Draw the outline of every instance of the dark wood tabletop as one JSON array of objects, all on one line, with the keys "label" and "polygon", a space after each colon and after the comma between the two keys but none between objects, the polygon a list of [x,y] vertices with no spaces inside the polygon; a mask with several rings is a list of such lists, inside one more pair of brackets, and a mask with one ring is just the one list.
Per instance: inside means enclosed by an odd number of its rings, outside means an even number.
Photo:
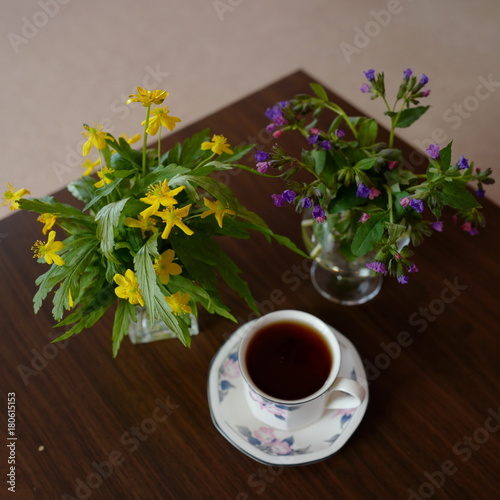
[{"label": "dark wood tabletop", "polygon": [[[365,366],[369,383],[370,399],[365,416],[351,438],[336,454],[321,462],[297,467],[266,466],[240,452],[218,432],[212,421],[207,398],[207,383],[210,361],[236,327],[232,322],[200,311],[200,331],[188,349],[175,339],[134,346],[125,338],[116,360],[111,353],[112,314],[107,315],[91,329],[56,345],[49,342],[64,331],[54,329],[49,302],[35,316],[32,307],[36,279],[46,267],[37,263],[30,248],[39,236],[40,226],[35,214],[19,211],[0,222],[1,329],[0,372],[1,498],[36,499],[215,499],[219,500],[272,499],[496,499],[500,488],[500,412],[499,381],[500,269],[500,207],[483,200],[488,226],[473,238],[450,223],[443,233],[437,233],[415,251],[419,270],[405,286],[387,278],[378,297],[362,306],[338,306],[321,297],[314,289],[307,273],[308,265],[302,257],[257,235],[248,240],[226,241],[224,247],[244,273],[262,312],[288,308],[311,312],[336,328],[356,346]],[[231,145],[253,143],[269,149],[273,140],[266,131],[265,108],[309,90],[310,77],[299,71],[164,139],[167,146],[205,127],[227,136]],[[273,207],[270,195],[283,189],[280,182],[241,172],[222,178],[249,208],[260,214],[276,232],[284,234],[301,246],[299,218],[291,209]],[[255,317],[237,297],[224,291],[225,299],[242,324]],[[407,160],[418,166],[422,157],[400,142]],[[15,406],[15,419],[9,419],[17,440],[8,440],[8,406]],[[8,492],[10,461],[15,460],[15,494]],[[56,193],[61,200],[70,200],[65,193]]]}]

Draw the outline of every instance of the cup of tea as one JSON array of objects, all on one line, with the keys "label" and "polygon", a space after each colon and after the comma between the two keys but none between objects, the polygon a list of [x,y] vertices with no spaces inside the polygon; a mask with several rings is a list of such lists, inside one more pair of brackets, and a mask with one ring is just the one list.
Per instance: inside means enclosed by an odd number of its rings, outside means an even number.
[{"label": "cup of tea", "polygon": [[238,353],[240,369],[244,383],[245,396],[249,407],[255,417],[273,427],[283,430],[292,430],[312,424],[320,418],[327,409],[346,409],[359,407],[365,397],[365,389],[353,379],[338,377],[341,364],[341,348],[332,328],[318,318],[308,313],[294,310],[280,310],[265,315],[254,321],[243,334]]}]

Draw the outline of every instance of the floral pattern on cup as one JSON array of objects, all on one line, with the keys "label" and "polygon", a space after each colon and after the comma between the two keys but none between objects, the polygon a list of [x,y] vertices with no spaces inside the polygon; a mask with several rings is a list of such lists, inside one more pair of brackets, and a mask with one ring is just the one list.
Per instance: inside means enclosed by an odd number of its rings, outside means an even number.
[{"label": "floral pattern on cup", "polygon": [[253,391],[249,389],[249,393],[251,398],[258,403],[261,410],[272,414],[276,418],[280,420],[285,421],[289,412],[300,408],[300,405],[291,406],[281,405],[269,402],[267,399],[261,396]]},{"label": "floral pattern on cup", "polygon": [[295,441],[292,435],[284,439],[277,438],[274,428],[262,426],[255,430],[252,430],[245,426],[237,426],[238,432],[247,440],[249,444],[270,455],[277,456],[281,456],[305,454],[309,452],[310,445],[304,448],[294,448],[293,446]]},{"label": "floral pattern on cup", "polygon": [[238,349],[227,356],[227,357],[221,365],[219,371],[219,401],[222,402],[225,397],[230,389],[235,388],[235,386],[231,383],[231,379],[236,379],[240,377],[240,372],[238,358]]}]

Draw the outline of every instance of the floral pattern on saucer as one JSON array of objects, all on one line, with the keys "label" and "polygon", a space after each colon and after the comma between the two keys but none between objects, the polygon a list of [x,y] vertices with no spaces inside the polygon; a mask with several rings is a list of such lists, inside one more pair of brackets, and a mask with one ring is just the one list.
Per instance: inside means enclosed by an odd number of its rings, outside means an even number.
[{"label": "floral pattern on saucer", "polygon": [[292,431],[279,430],[258,420],[249,409],[245,394],[245,386],[240,372],[238,358],[238,346],[248,324],[243,325],[230,337],[213,358],[210,368],[208,382],[208,401],[213,422],[221,434],[237,449],[259,462],[268,465],[280,465],[287,466],[308,464],[328,458],[337,452],[349,439],[360,423],[365,413],[368,402],[368,384],[362,360],[352,343],[340,333],[334,330],[339,340],[342,351],[342,363],[339,376],[355,379],[365,388],[366,398],[360,407],[352,409],[330,410],[323,415],[320,420],[309,426]]},{"label": "floral pattern on saucer", "polygon": [[293,448],[294,444],[294,440],[293,436],[282,439],[276,436],[276,432],[274,428],[262,426],[252,432],[247,426],[236,426],[239,433],[247,440],[249,444],[270,455],[277,456],[293,455],[304,454],[308,452],[309,446],[305,448]]},{"label": "floral pattern on saucer", "polygon": [[227,394],[229,390],[235,388],[231,380],[241,377],[238,358],[238,349],[234,350],[236,351],[230,353],[226,358],[219,368],[219,401],[221,404]]}]

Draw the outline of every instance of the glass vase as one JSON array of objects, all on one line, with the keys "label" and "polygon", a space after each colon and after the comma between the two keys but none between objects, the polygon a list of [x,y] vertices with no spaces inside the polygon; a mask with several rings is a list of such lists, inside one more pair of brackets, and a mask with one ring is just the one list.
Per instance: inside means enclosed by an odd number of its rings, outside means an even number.
[{"label": "glass vase", "polygon": [[[131,342],[134,344],[146,343],[168,339],[177,339],[176,334],[162,321],[157,320],[152,321],[144,307],[138,306],[136,309],[136,321],[130,321],[128,334]],[[197,318],[193,314],[189,314],[190,322],[188,330],[191,336],[197,335],[199,331]]]},{"label": "glass vase", "polygon": [[317,223],[310,212],[306,212],[302,220],[302,237],[307,251],[314,260],[310,271],[312,283],[317,291],[324,297],[336,303],[346,305],[357,305],[362,304],[374,298],[379,292],[382,286],[383,277],[365,266],[374,259],[374,254],[368,254],[362,257],[348,258],[341,252],[341,240],[333,228],[332,219],[327,220],[323,223]]}]

